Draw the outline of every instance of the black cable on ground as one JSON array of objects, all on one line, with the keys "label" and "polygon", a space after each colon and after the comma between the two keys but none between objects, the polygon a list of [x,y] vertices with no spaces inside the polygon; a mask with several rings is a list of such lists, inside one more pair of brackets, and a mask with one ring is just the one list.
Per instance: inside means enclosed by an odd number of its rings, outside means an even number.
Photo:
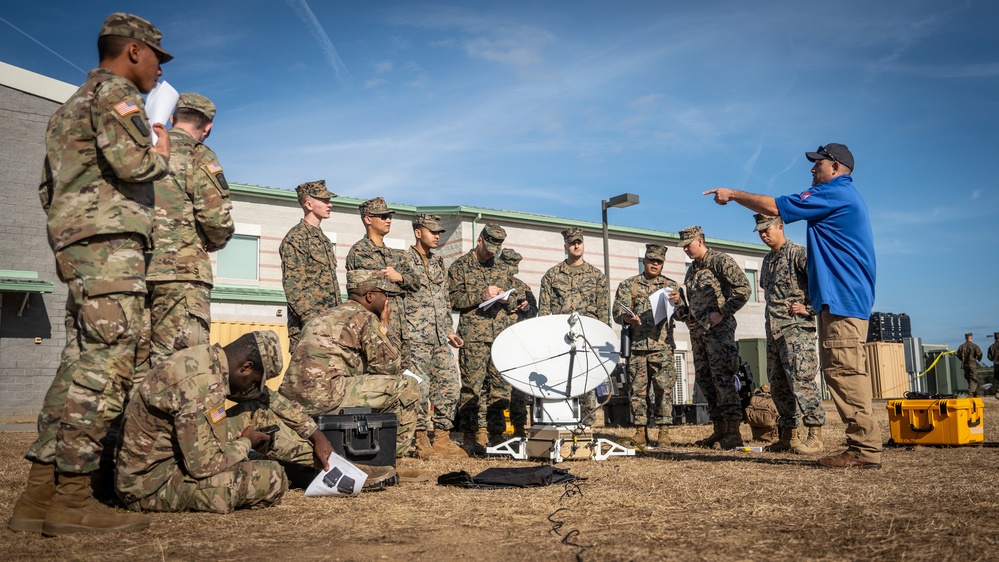
[{"label": "black cable on ground", "polygon": [[[585,562],[582,556],[583,552],[595,546],[591,544],[583,544],[575,541],[581,532],[577,529],[571,529],[563,534],[560,530],[565,524],[565,521],[554,519],[554,516],[561,512],[569,510],[569,507],[560,507],[547,516],[548,521],[552,523],[551,532],[558,536],[562,537],[560,543],[577,548],[576,557],[577,562]],[[569,482],[564,484],[564,491],[559,499],[559,503],[577,496],[583,496],[581,484]]]}]

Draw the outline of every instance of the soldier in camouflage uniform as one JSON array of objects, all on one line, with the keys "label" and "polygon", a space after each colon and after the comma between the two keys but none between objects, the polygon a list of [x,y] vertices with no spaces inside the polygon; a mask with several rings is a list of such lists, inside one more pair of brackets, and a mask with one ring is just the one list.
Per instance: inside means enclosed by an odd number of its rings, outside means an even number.
[{"label": "soldier in camouflage uniform", "polygon": [[[577,227],[571,227],[562,231],[567,258],[547,271],[541,281],[538,316],[578,313],[582,315],[591,317],[609,325],[610,321],[608,309],[609,287],[606,276],[596,268],[585,261],[583,257],[584,249],[583,230]],[[595,391],[590,391],[581,400],[581,407],[584,412],[597,412],[597,403]]]},{"label": "soldier in camouflage uniform", "polygon": [[[523,260],[522,255],[510,248],[503,248],[498,257],[499,261],[506,266],[517,291],[515,295],[517,303],[515,310],[517,317],[517,322],[536,317],[538,313],[537,301],[531,288],[524,282],[515,276],[519,273],[519,263]],[[526,427],[528,419],[527,408],[527,402],[530,398],[522,392],[516,389],[512,389],[509,408],[511,425],[514,429],[514,437],[526,437]]]},{"label": "soldier in camouflage uniform", "polygon": [[327,189],[325,179],[302,183],[296,188],[297,196],[305,216],[300,223],[290,229],[280,244],[279,253],[281,257],[283,287],[288,305],[288,330],[290,345],[290,353],[294,353],[306,323],[317,315],[342,303],[342,298],[336,274],[337,264],[334,245],[319,227],[322,220],[329,218],[332,206],[330,202],[336,195]]},{"label": "soldier in camouflage uniform", "polygon": [[453,262],[448,271],[449,295],[452,309],[459,313],[458,335],[465,342],[459,351],[459,363],[461,378],[461,393],[459,405],[459,420],[467,450],[481,456],[490,442],[497,442],[506,429],[503,411],[509,407],[511,386],[497,372],[491,360],[491,349],[494,339],[502,330],[516,322],[516,302],[514,298],[497,302],[486,308],[479,308],[480,304],[514,287],[509,271],[496,258],[506,237],[505,229],[495,224],[486,224],[477,239],[476,247]]},{"label": "soldier in camouflage uniform", "polygon": [[[411,447],[419,415],[420,393],[417,380],[402,373],[398,336],[387,328],[390,314],[389,294],[396,295],[401,290],[380,271],[366,270],[347,271],[348,301],[320,314],[307,324],[293,355],[279,390],[281,395],[300,404],[307,415],[334,414],[346,407],[369,407],[375,412],[388,412],[398,415],[396,458],[404,457]],[[399,468],[400,481],[427,479],[420,473]]]},{"label": "soldier in camouflage uniform", "polygon": [[670,445],[668,425],[672,424],[672,395],[676,382],[676,374],[673,362],[674,338],[674,322],[672,317],[655,322],[649,296],[660,289],[672,289],[667,298],[675,305],[679,302],[679,284],[662,274],[667,247],[659,244],[647,244],[643,263],[644,273],[625,279],[616,290],[614,316],[616,322],[631,330],[631,356],[628,361],[628,378],[631,389],[631,410],[636,430],[633,440],[642,447],[648,442],[647,426],[648,420],[647,412],[650,382],[653,390],[652,398],[654,422],[658,429],[655,441],[661,447]]},{"label": "soldier in camouflage uniform", "polygon": [[58,277],[67,284],[66,343],[59,368],[44,401],[38,420],[39,436],[26,455],[32,463],[26,489],[17,502],[7,526],[13,530],[60,534],[136,530],[148,528],[148,518],[108,509],[94,499],[90,475],[98,469],[102,449],[101,440],[121,410],[137,367],[145,362],[143,338],[148,341],[144,252],[149,248],[153,221],[154,181],[168,173],[170,139],[162,124],[153,125],[159,140],[153,145],[141,95],[156,86],[161,64],[173,59],[160,45],[161,33],[148,20],[117,12],[105,20],[98,39],[99,67],[88,74],[87,80],[50,119],[46,135],[46,154],[39,193],[47,218],[49,242],[55,255]]},{"label": "soldier in camouflage uniform", "polygon": [[976,395],[978,383],[977,370],[979,363],[983,356],[981,349],[977,345],[973,343],[973,333],[965,333],[965,342],[957,349],[956,356],[961,361],[965,379],[968,384],[968,396],[972,396]]},{"label": "soldier in camouflage uniform", "polygon": [[[146,276],[150,305],[151,325],[150,364],[153,368],[176,351],[208,342],[210,329],[210,294],[213,282],[212,269],[208,253],[219,250],[227,244],[234,231],[228,186],[216,154],[203,143],[212,129],[216,108],[210,100],[196,93],[185,93],[180,96],[172,120],[173,126],[169,133],[171,145],[170,174],[155,182],[155,220],[153,230],[153,250]],[[142,381],[135,378],[133,388]]]},{"label": "soldier in camouflage uniform", "polygon": [[674,318],[685,322],[690,331],[695,369],[695,381],[707,400],[709,414],[714,425],[714,432],[708,438],[695,442],[699,446],[729,449],[743,446],[740,430],[743,413],[735,381],[740,359],[735,341],[736,321],[734,314],[745,305],[751,293],[749,282],[744,272],[730,256],[707,247],[700,226],[693,226],[680,231],[680,245],[693,261],[686,273],[684,283],[687,293],[687,301],[679,301]]},{"label": "soldier in camouflage uniform", "polygon": [[[264,507],[277,504],[288,487],[287,477],[278,460],[311,467],[314,463],[328,469],[333,448],[316,423],[302,412],[301,407],[266,389],[266,380],[280,375],[282,364],[279,338],[272,330],[246,334],[226,346],[204,344],[178,352],[152,371],[136,391],[126,410],[122,446],[118,455],[117,490],[122,501],[130,510],[166,512],[197,511],[228,513],[239,508]],[[249,460],[250,448],[275,460]],[[379,468],[376,479],[393,474],[391,467]],[[268,426],[278,427],[273,436],[258,430]],[[226,400],[238,402],[226,410]]]},{"label": "soldier in camouflage uniform", "polygon": [[362,203],[359,207],[361,218],[366,230],[366,235],[352,246],[347,256],[346,263],[346,270],[380,270],[394,283],[400,287],[401,291],[389,299],[390,307],[393,311],[389,327],[401,340],[402,368],[408,368],[411,355],[409,348],[409,338],[406,328],[406,308],[404,304],[405,297],[420,288],[420,278],[412,269],[403,251],[385,247],[383,239],[390,231],[393,211],[389,209],[382,197],[376,197]]},{"label": "soldier in camouflage uniform", "polygon": [[[419,214],[413,222],[416,243],[407,250],[406,255],[410,265],[420,280],[420,288],[405,299],[407,331],[411,356],[410,367],[421,379],[421,411],[415,436],[416,456],[424,458],[437,454],[455,456],[467,456],[465,452],[450,439],[460,391],[460,382],[458,368],[449,346],[460,348],[462,342],[454,331],[446,281],[447,271],[442,258],[433,251],[439,246],[441,233],[445,231],[438,215]],[[434,440],[432,446],[427,432],[433,426]]]},{"label": "soldier in camouflage uniform", "polygon": [[[993,362],[994,384],[995,385],[999,384],[999,332],[994,332],[994,343],[988,348],[987,355],[988,359]],[[999,399],[999,391],[994,395]]]},{"label": "soldier in camouflage uniform", "polygon": [[[766,300],[767,376],[772,388],[772,397],[779,413],[779,440],[764,449],[770,452],[793,451],[800,454],[814,454],[824,449],[820,431],[825,422],[825,414],[816,377],[818,373],[816,327],[808,289],[807,249],[785,238],[783,223],[779,216],[755,214],[756,231],[771,251],[763,260],[761,282]],[[808,432],[801,440],[796,434],[798,426],[806,427]]]}]

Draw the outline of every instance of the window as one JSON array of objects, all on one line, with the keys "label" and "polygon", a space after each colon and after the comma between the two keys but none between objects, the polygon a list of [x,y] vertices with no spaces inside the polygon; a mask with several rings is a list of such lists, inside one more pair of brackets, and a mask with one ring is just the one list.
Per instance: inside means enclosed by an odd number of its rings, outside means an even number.
[{"label": "window", "polygon": [[644,273],[644,258],[639,256],[638,261],[638,273],[640,274]]},{"label": "window", "polygon": [[751,292],[749,298],[749,302],[759,302],[758,297],[758,288],[757,271],[748,269],[745,272],[750,284]]},{"label": "window", "polygon": [[253,281],[258,281],[259,240],[260,236],[260,227],[255,225],[242,225],[236,224],[236,233],[224,248],[217,253],[216,268],[216,275],[220,278]]}]

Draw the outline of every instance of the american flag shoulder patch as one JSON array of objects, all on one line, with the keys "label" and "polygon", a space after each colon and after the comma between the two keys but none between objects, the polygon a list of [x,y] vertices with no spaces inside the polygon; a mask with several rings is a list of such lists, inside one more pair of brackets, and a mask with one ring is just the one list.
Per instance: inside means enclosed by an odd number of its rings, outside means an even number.
[{"label": "american flag shoulder patch", "polygon": [[216,424],[226,418],[225,404],[223,403],[218,406],[210,411],[209,415],[212,423]]},{"label": "american flag shoulder patch", "polygon": [[211,174],[221,173],[223,170],[222,166],[216,161],[207,165],[207,169]]},{"label": "american flag shoulder patch", "polygon": [[135,101],[130,99],[126,99],[114,105],[114,109],[119,115],[123,117],[128,115],[139,111],[139,108]]}]

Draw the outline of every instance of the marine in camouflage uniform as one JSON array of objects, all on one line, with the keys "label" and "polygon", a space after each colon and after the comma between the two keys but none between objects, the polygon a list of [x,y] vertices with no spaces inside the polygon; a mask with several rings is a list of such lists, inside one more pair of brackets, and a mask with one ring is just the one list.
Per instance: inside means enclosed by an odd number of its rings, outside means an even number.
[{"label": "marine in camouflage uniform", "polygon": [[141,93],[151,91],[160,73],[159,65],[173,58],[160,47],[161,32],[148,21],[128,14],[116,13],[106,18],[98,39],[100,67],[88,73],[87,80],[51,117],[45,137],[46,155],[38,196],[47,215],[48,236],[60,280],[67,284],[66,341],[58,371],[46,395],[38,419],[38,437],[25,456],[33,462],[26,487],[7,526],[14,530],[57,534],[146,529],[149,519],[120,515],[94,501],[89,475],[98,469],[102,450],[101,440],[121,410],[137,368],[145,362],[143,336],[148,340],[144,252],[150,245],[154,198],[153,182],[168,173],[169,139],[163,126],[156,126],[160,139],[154,147]]},{"label": "marine in camouflage uniform", "polygon": [[[542,278],[539,296],[538,315],[543,316],[576,312],[582,315],[592,317],[610,326],[609,310],[609,285],[605,275],[583,259],[584,245],[582,228],[571,227],[562,231],[567,259],[548,270]],[[597,409],[596,391],[591,391],[581,398],[581,406],[584,412],[591,412]]]},{"label": "marine in camouflage uniform", "polygon": [[[806,249],[785,237],[783,223],[778,216],[755,214],[756,231],[772,251],[763,259],[761,281],[766,301],[767,372],[774,402],[780,415],[778,423],[781,437],[774,450],[793,448],[798,452],[812,454],[822,449],[821,440],[815,438],[815,429],[824,426],[826,419],[816,378],[818,371],[815,313],[809,297]],[[799,445],[793,434],[798,425],[806,426],[813,435],[807,446]]]},{"label": "marine in camouflage uniform", "polygon": [[370,407],[375,412],[395,413],[399,420],[396,455],[401,458],[409,451],[417,424],[420,398],[419,387],[415,379],[402,373],[398,336],[383,325],[387,293],[398,294],[400,288],[378,271],[352,270],[347,273],[348,300],[335,308],[322,312],[306,325],[279,389],[281,395],[300,404],[307,415],[334,414],[346,407]]},{"label": "marine in camouflage uniform", "polygon": [[968,384],[968,396],[974,396],[977,391],[978,382],[977,371],[979,363],[983,356],[981,349],[972,341],[973,337],[972,333],[965,334],[966,341],[957,349],[956,356],[961,361],[965,379]]},{"label": "marine in camouflage uniform", "polygon": [[[988,359],[993,362],[994,384],[999,384],[999,332],[994,332],[994,343],[988,348],[987,355]],[[999,397],[999,391],[994,395]]]},{"label": "marine in camouflage uniform", "polygon": [[[216,154],[202,142],[211,130],[216,111],[215,105],[205,97],[193,92],[180,95],[173,118],[173,126],[169,133],[171,143],[170,174],[155,182],[155,217],[153,229],[153,249],[146,276],[151,318],[150,364],[153,368],[176,351],[209,342],[210,329],[210,293],[214,282],[209,253],[224,248],[234,232],[228,186]],[[132,384],[137,385],[142,381],[135,379]]]},{"label": "marine in camouflage uniform", "polygon": [[[122,446],[118,454],[117,489],[122,502],[131,510],[168,512],[193,511],[228,513],[236,509],[269,506],[278,503],[289,484],[279,460],[312,467],[314,457],[312,440],[326,440],[314,421],[303,413],[301,407],[281,396],[267,392],[265,381],[280,374],[282,366],[280,343],[276,332],[254,332],[226,346],[202,344],[176,353],[152,371],[137,389],[126,410]],[[276,425],[279,429],[272,439],[262,441],[253,428]],[[248,460],[250,448],[278,460]],[[254,384],[243,390],[236,385],[246,380]],[[247,363],[253,366],[249,378],[242,370]],[[226,399],[238,401],[236,405],[226,410]]]},{"label": "marine in camouflage uniform", "polygon": [[514,287],[509,270],[496,259],[506,235],[505,229],[495,224],[486,224],[477,239],[476,247],[453,262],[448,270],[449,299],[453,310],[459,313],[458,335],[465,341],[459,352],[459,363],[461,378],[461,393],[459,405],[459,423],[465,435],[466,445],[479,454],[490,439],[496,441],[506,428],[503,411],[509,407],[511,387],[498,373],[491,360],[491,349],[494,338],[507,327],[516,322],[516,300],[511,298],[504,303],[498,302],[485,309],[478,306],[485,301]]},{"label": "marine in camouflage uniform", "polygon": [[402,368],[409,368],[410,353],[404,300],[409,294],[420,289],[420,277],[412,270],[404,251],[389,248],[384,245],[383,238],[390,230],[393,211],[389,209],[382,197],[376,197],[362,203],[358,208],[366,229],[366,235],[352,246],[346,258],[346,270],[380,270],[386,273],[391,281],[397,284],[401,290],[390,298],[389,302],[392,313],[389,323],[389,329],[401,339]]},{"label": "marine in camouflage uniform", "polygon": [[[523,260],[522,255],[510,248],[503,248],[498,257],[499,261],[508,268],[511,278],[517,291],[515,294],[517,305],[515,309],[518,322],[536,317],[538,313],[537,301],[530,286],[516,276],[519,272],[519,263]],[[527,404],[533,398],[516,389],[512,389],[509,409],[510,413],[510,421],[516,437],[526,437],[526,427],[528,419]]]},{"label": "marine in camouflage uniform", "polygon": [[282,266],[282,281],[288,308],[288,328],[290,352],[294,353],[305,325],[315,316],[340,304],[342,297],[336,274],[337,264],[334,245],[320,228],[321,221],[330,216],[330,200],[338,196],[327,189],[325,179],[302,183],[296,189],[299,202],[306,216],[286,234],[279,247]]},{"label": "marine in camouflage uniform", "polygon": [[690,330],[695,371],[695,381],[707,400],[709,415],[715,425],[712,436],[698,444],[709,446],[719,446],[726,449],[742,445],[739,429],[743,415],[740,398],[734,382],[740,363],[740,359],[735,341],[736,322],[735,313],[745,305],[751,293],[749,282],[744,272],[730,256],[707,247],[700,226],[693,226],[680,231],[680,245],[693,261],[685,274],[686,302],[682,301],[676,307],[675,318],[685,322]]},{"label": "marine in camouflage uniform", "polygon": [[[417,432],[433,428],[439,442],[452,430],[460,389],[460,378],[457,366],[449,345],[456,342],[447,284],[447,270],[441,257],[431,250],[438,245],[440,233],[444,232],[440,216],[421,214],[413,221],[414,233],[421,238],[405,252],[409,264],[420,280],[420,289],[409,294],[405,300],[405,320],[411,356],[410,369],[421,378],[421,414],[417,426]],[[425,236],[431,241],[423,241]]]},{"label": "marine in camouflage uniform", "polygon": [[[656,323],[649,299],[650,295],[662,289],[672,289],[679,296],[679,285],[673,280],[661,274],[667,248],[657,244],[646,244],[643,273],[626,279],[618,286],[615,297],[614,318],[617,323],[631,329],[631,356],[628,361],[628,378],[631,389],[631,410],[636,431],[636,442],[643,444],[645,440],[645,428],[648,423],[649,386],[651,382],[652,391],[653,423],[660,428],[659,446],[665,445],[662,441],[669,435],[664,426],[672,424],[673,389],[676,383],[676,374],[673,361],[674,339],[674,319],[670,317]],[[632,316],[625,308],[638,317],[638,323],[633,323]]]}]

